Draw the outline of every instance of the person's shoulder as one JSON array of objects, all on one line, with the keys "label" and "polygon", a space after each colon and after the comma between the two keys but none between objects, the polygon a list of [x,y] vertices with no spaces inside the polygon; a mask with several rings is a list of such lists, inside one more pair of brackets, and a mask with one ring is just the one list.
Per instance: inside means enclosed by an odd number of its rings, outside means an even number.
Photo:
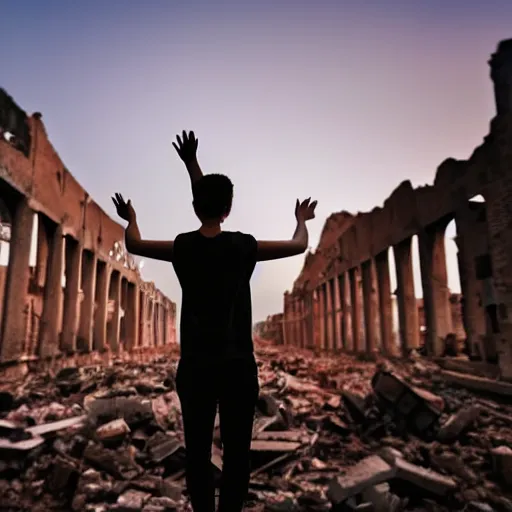
[{"label": "person's shoulder", "polygon": [[197,237],[197,230],[194,231],[184,232],[177,235],[175,239],[175,241],[179,239],[182,240],[189,240],[194,238]]},{"label": "person's shoulder", "polygon": [[257,249],[257,242],[254,236],[250,234],[237,231],[230,233],[233,246],[237,247],[237,248],[241,253],[251,257],[256,253]]},{"label": "person's shoulder", "polygon": [[242,243],[251,244],[256,242],[256,240],[254,236],[250,234],[238,231],[234,232],[228,232],[232,238],[234,240],[240,243]]}]

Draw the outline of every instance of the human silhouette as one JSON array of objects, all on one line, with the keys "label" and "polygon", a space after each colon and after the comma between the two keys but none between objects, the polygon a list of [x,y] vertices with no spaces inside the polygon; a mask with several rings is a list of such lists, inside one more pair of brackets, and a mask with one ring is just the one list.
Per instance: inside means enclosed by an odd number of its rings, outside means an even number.
[{"label": "human silhouette", "polygon": [[211,451],[215,418],[218,407],[223,451],[223,463],[218,512],[241,512],[248,492],[250,473],[250,448],[255,408],[259,393],[258,370],[253,351],[250,279],[257,262],[290,257],[305,252],[308,245],[307,221],[314,218],[316,201],[297,201],[295,207],[297,226],[292,239],[280,241],[257,241],[252,235],[239,232],[222,231],[221,226],[232,210],[233,185],[228,177],[218,174],[203,175],[197,160],[198,141],[193,132],[183,133],[174,146],[187,168],[191,180],[194,210],[201,224],[198,230],[180,234],[172,241],[144,240],[141,236],[133,206],[118,193],[112,198],[119,216],[128,222],[125,232],[126,250],[135,255],[172,262],[182,289],[182,302],[180,328],[180,357],[176,378],[176,386],[181,404],[186,452],[186,476],[187,488],[194,512],[215,512],[215,496]]}]

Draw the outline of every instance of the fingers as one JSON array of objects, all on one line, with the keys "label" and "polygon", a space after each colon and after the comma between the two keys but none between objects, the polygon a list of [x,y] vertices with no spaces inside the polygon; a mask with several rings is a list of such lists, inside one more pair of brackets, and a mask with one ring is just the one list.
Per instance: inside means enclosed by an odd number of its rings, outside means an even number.
[{"label": "fingers", "polygon": [[174,142],[172,142],[172,144],[178,154],[179,156],[180,154],[180,149],[176,143]]}]

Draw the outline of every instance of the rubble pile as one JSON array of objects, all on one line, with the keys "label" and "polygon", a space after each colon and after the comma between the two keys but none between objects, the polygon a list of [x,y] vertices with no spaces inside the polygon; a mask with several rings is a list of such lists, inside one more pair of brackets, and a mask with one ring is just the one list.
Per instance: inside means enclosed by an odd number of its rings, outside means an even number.
[{"label": "rubble pile", "polygon": [[[251,483],[248,510],[256,512],[345,511],[473,511],[512,510],[512,406],[445,385],[436,365],[416,357],[404,362],[364,361],[345,355],[320,358],[304,351],[283,350],[259,343],[257,350],[261,390],[253,430]],[[15,384],[4,384],[0,391],[0,511],[22,510],[154,512],[189,511],[184,475],[185,454],[179,401],[175,389],[175,362],[161,359],[144,365],[118,361],[107,367],[65,368],[56,373],[34,374]],[[217,417],[211,460],[217,480],[222,468],[222,448]]]}]

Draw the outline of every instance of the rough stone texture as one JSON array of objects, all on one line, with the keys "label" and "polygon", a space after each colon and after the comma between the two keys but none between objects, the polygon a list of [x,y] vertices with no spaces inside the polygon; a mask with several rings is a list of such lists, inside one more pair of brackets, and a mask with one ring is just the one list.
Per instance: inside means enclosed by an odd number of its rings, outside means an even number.
[{"label": "rough stone texture", "polygon": [[[163,347],[175,343],[175,304],[158,290],[153,283],[143,282],[134,259],[124,251],[124,228],[115,222],[95,203],[67,169],[48,139],[40,114],[28,116],[5,91],[0,89],[0,240],[9,243],[8,265],[0,266],[0,300],[1,314],[0,363],[3,367],[11,363],[89,353],[94,349],[119,355],[125,352],[140,352],[141,348]],[[34,266],[30,266],[33,230],[37,228],[37,247]],[[146,312],[158,310],[158,315],[149,316]]]},{"label": "rough stone texture", "polygon": [[[356,303],[347,299],[345,292],[338,287],[341,297],[334,300],[339,328],[326,332],[345,333],[344,339],[324,339],[324,319],[333,305],[325,303],[323,291],[327,283],[338,280],[343,276],[349,281],[380,258],[380,270],[377,274],[377,289],[389,287],[382,257],[390,248],[394,249],[398,282],[397,299],[400,321],[401,350],[408,351],[419,346],[418,305],[415,300],[410,257],[411,238],[417,234],[424,292],[423,313],[425,320],[424,349],[432,355],[442,355],[446,337],[460,331],[459,321],[450,304],[450,293],[447,287],[444,237],[446,225],[454,219],[457,225],[457,244],[463,296],[461,315],[470,353],[494,362],[498,356],[502,379],[512,379],[512,118],[512,40],[501,42],[490,62],[498,113],[490,125],[490,133],[467,160],[446,159],[437,169],[433,184],[414,188],[409,180],[401,183],[381,207],[375,207],[371,212],[352,214],[345,212],[334,213],[326,220],[317,249],[307,254],[302,269],[291,290],[284,295],[284,318],[268,318],[266,330],[275,333],[281,329],[284,343],[298,345],[294,323],[306,325],[307,338],[301,345],[323,348],[347,347],[353,340],[355,351],[372,351],[375,339],[350,340],[346,333],[348,321],[354,322],[353,335],[364,333],[364,314],[373,314],[373,291],[370,285],[370,273],[366,274],[366,294],[354,293],[362,288],[360,279],[351,284]],[[486,322],[482,301],[483,284],[486,277],[491,277],[495,286],[500,332],[495,334]],[[393,352],[385,327],[379,346],[389,353]],[[387,310],[376,315],[382,319],[389,310],[389,303],[381,298],[379,304]],[[378,332],[371,318],[366,324],[371,336]],[[485,203],[470,201],[479,194],[484,197]],[[297,303],[300,315],[289,305]]]}]

